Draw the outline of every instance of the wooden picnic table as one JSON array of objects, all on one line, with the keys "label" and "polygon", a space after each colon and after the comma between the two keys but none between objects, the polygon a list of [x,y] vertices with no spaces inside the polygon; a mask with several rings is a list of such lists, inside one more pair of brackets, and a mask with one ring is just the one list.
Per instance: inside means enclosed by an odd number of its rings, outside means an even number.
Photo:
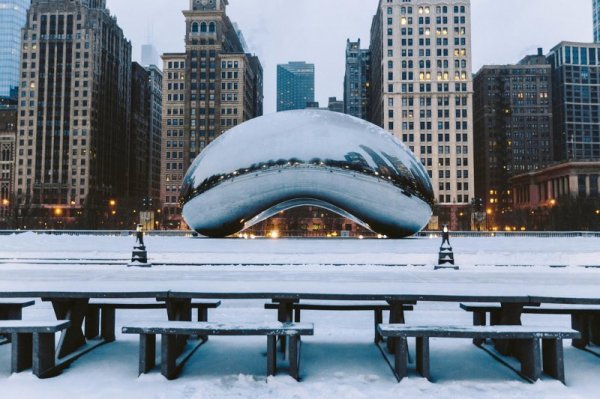
[{"label": "wooden picnic table", "polygon": [[90,299],[95,298],[146,299],[165,297],[166,292],[89,292],[72,290],[72,291],[15,292],[0,292],[0,298],[39,298],[43,301],[51,303],[57,320],[66,320],[70,321],[70,325],[62,334],[59,341],[56,352],[58,359],[62,359],[64,363],[69,363],[86,353],[105,343],[104,340],[87,341],[83,329],[83,325],[88,306]]},{"label": "wooden picnic table", "polygon": [[100,290],[66,289],[42,291],[0,291],[0,298],[40,298],[45,301],[51,302],[56,316],[58,320],[69,320],[71,325],[62,335],[57,348],[57,358],[71,361],[104,343],[104,341],[88,342],[83,331],[83,325],[89,302],[94,298],[133,299],[165,299],[168,321],[192,321],[192,308],[191,303],[193,299],[226,299],[236,300],[269,299],[278,304],[278,321],[285,322],[293,321],[293,303],[303,300],[342,301],[386,301],[390,306],[390,323],[404,323],[404,306],[424,302],[500,302],[502,307],[499,325],[521,325],[521,316],[524,306],[548,303],[600,304],[600,298],[553,297],[531,296],[526,293],[515,294],[506,288],[507,294],[503,294],[502,286],[491,294],[481,294],[475,290],[462,293],[457,289],[444,293],[435,293],[436,287],[423,287],[423,293],[397,293],[382,292],[366,293],[350,293],[351,287],[335,292],[294,292],[289,284],[286,290],[276,291],[252,291],[250,286],[244,291],[215,291],[203,289],[179,291],[175,290],[147,291],[120,291]]}]

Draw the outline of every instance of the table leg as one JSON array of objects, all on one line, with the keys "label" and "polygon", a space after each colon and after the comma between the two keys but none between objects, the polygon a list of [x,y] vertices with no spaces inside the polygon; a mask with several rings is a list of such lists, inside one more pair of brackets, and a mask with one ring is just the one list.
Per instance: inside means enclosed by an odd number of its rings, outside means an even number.
[{"label": "table leg", "polygon": [[595,345],[600,345],[600,317],[598,314],[594,314],[590,316],[590,341]]},{"label": "table leg", "polygon": [[[191,298],[166,298],[166,308],[169,321],[192,321],[192,315]],[[177,355],[183,353],[189,337],[184,335],[177,335],[175,339],[177,351]]]},{"label": "table leg", "polygon": [[92,339],[97,338],[100,334],[100,307],[93,305],[89,305],[86,313],[85,320],[85,333],[86,339]]},{"label": "table leg", "polygon": [[12,335],[12,356],[11,360],[12,366],[12,373],[18,373],[31,367],[32,365],[32,356],[33,334],[16,334],[16,333]]},{"label": "table leg", "polygon": [[86,344],[86,339],[82,327],[87,310],[89,301],[87,298],[81,299],[66,299],[53,298],[49,299],[52,303],[57,320],[69,320],[71,323],[69,327],[62,332],[58,347],[57,354],[59,358],[63,358],[73,353]]},{"label": "table leg", "polygon": [[[0,320],[22,320],[22,305],[0,305]],[[0,334],[0,338],[4,338],[5,340],[3,343],[11,342],[11,335],[4,335]]]},{"label": "table leg", "polygon": [[[293,319],[293,304],[298,301],[291,299],[283,299],[275,298],[272,300],[274,303],[278,303],[278,321],[284,323],[291,323]],[[279,336],[280,344],[280,352],[286,354],[286,348],[287,336]]]},{"label": "table leg", "polygon": [[116,308],[113,306],[103,306],[101,310],[101,337],[107,342],[111,342],[115,341],[115,330],[116,312]]},{"label": "table leg", "polygon": [[582,338],[578,339],[573,339],[572,344],[575,348],[583,349],[589,345],[590,341],[590,319],[589,315],[582,313],[573,313],[571,316],[571,324],[573,329],[580,332]]},{"label": "table leg", "polygon": [[[486,326],[487,322],[487,312],[483,311],[479,311],[475,310],[477,311],[473,311],[473,325],[476,326]],[[473,339],[473,344],[477,346],[481,346],[485,341],[484,339],[480,339],[477,338]]]},{"label": "table leg", "polygon": [[276,336],[269,335],[267,338],[267,376],[275,376],[277,368],[276,365]]},{"label": "table leg", "polygon": [[299,349],[300,341],[298,335],[294,335],[289,337],[290,344],[289,365],[289,373],[291,377],[298,381],[299,381]]},{"label": "table leg", "polygon": [[376,345],[383,340],[378,330],[378,325],[383,323],[383,310],[381,309],[376,309],[374,312],[374,325],[375,335],[374,341]]},{"label": "table leg", "polygon": [[[501,303],[501,310],[498,316],[497,325],[522,325],[521,318],[523,310],[525,304],[511,303]],[[513,340],[499,340],[494,343],[497,351],[504,355],[513,356],[519,359],[522,358],[520,351],[521,345],[516,344]]]},{"label": "table leg", "polygon": [[[390,307],[389,324],[405,324],[404,308],[404,304],[400,302],[394,301],[388,301]],[[387,342],[388,351],[391,353],[395,353],[395,345],[398,340],[388,339]]]}]

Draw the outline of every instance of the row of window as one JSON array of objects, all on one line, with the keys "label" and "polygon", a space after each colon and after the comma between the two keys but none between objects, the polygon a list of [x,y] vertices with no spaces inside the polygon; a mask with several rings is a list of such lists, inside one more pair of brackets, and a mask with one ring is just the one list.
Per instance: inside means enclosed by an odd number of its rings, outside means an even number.
[{"label": "row of window", "polygon": [[214,21],[206,22],[205,21],[199,22],[194,21],[191,25],[191,32],[194,33],[216,33],[216,24]]}]

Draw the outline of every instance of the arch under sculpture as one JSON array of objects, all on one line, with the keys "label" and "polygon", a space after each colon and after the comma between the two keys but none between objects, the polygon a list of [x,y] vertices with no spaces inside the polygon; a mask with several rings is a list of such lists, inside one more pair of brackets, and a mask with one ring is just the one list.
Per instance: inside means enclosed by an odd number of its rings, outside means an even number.
[{"label": "arch under sculpture", "polygon": [[370,123],[344,114],[317,110],[282,112],[250,120],[228,131],[208,146],[195,160],[186,175],[182,190],[183,216],[188,225],[201,234],[210,237],[223,237],[237,233],[282,211],[300,206],[313,205],[327,209],[349,218],[377,233],[394,238],[408,237],[423,229],[431,217],[434,196],[431,181],[424,167],[402,143],[384,130]]}]

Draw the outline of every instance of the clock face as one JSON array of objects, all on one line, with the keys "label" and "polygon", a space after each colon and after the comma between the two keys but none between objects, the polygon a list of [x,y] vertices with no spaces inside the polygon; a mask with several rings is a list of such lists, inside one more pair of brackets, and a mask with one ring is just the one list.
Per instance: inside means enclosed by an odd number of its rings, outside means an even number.
[{"label": "clock face", "polygon": [[215,5],[217,2],[217,0],[194,0],[194,9],[206,10],[207,9],[215,9]]}]

